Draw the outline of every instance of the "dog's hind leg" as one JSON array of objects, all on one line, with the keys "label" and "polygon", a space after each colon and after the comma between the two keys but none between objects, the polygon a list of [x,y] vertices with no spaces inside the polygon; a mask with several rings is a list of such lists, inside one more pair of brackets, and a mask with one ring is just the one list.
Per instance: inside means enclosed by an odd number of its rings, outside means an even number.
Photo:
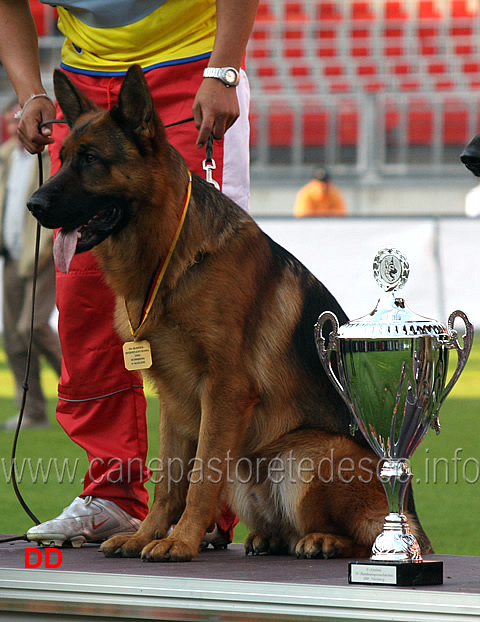
[{"label": "dog's hind leg", "polygon": [[253,461],[264,460],[265,469],[260,470],[261,480],[245,488],[242,494],[236,493],[240,510],[244,504],[242,519],[253,529],[245,544],[247,554],[289,552],[300,557],[363,557],[369,555],[374,539],[382,529],[384,518],[388,511],[385,493],[377,475],[377,459],[373,453],[344,437],[326,434],[313,430],[299,430],[288,434],[254,456]]}]

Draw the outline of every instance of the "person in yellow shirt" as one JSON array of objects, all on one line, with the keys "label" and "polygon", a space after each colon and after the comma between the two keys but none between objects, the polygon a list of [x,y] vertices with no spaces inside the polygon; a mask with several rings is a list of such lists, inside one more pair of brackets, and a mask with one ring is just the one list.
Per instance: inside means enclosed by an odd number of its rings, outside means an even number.
[{"label": "person in yellow shirt", "polygon": [[339,189],[331,183],[329,172],[324,168],[320,168],[315,172],[312,180],[298,191],[294,206],[294,217],[314,217],[337,216],[344,216],[348,214],[343,196]]}]

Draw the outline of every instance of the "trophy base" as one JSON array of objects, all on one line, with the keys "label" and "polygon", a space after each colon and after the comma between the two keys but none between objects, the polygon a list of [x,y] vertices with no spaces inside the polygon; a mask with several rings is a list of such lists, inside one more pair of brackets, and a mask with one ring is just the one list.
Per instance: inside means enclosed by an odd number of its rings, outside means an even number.
[{"label": "trophy base", "polygon": [[376,584],[402,586],[435,585],[443,584],[443,561],[437,561],[401,562],[387,561],[371,561],[349,562],[348,582],[351,584]]}]

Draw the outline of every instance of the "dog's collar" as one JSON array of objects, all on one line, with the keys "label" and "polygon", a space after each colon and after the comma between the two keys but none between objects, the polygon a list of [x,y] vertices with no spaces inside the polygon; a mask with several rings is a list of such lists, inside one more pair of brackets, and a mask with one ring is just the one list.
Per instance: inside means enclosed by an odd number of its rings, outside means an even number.
[{"label": "dog's collar", "polygon": [[138,333],[145,322],[152,307],[160,287],[162,281],[172,256],[181,233],[190,202],[192,186],[192,174],[188,170],[189,178],[183,206],[180,214],[179,219],[175,233],[170,243],[167,253],[162,259],[158,268],[153,278],[143,305],[142,314],[140,323],[136,329],[134,329],[128,311],[126,298],[124,301],[130,330],[132,335],[135,339]]}]

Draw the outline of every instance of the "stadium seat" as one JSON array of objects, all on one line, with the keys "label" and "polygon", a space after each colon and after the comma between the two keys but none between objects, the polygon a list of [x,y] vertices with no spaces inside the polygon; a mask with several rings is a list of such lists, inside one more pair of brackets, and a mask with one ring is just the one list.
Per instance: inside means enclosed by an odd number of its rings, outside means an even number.
[{"label": "stadium seat", "polygon": [[366,1],[361,1],[353,0],[351,3],[351,20],[371,21],[376,19],[376,14],[370,2]]},{"label": "stadium seat", "polygon": [[442,15],[440,11],[440,6],[437,0],[417,0],[418,18],[421,20],[436,20],[441,19]]},{"label": "stadium seat", "polygon": [[337,128],[337,141],[342,146],[353,146],[357,145],[359,137],[359,125],[360,117],[356,100],[345,100],[340,102],[340,103],[336,110],[337,114],[336,124]]},{"label": "stadium seat", "polygon": [[[479,18],[478,6],[478,2],[473,3],[466,0],[450,0],[450,20],[449,35],[455,39],[455,45],[460,46],[465,43],[465,38],[475,36],[474,22]],[[476,11],[474,8],[476,5]]]},{"label": "stadium seat", "polygon": [[434,132],[434,109],[432,104],[428,99],[411,100],[408,105],[407,114],[407,143],[412,146],[428,145],[432,143]]},{"label": "stadium seat", "polygon": [[432,84],[435,91],[439,92],[446,91],[452,91],[458,87],[457,82],[453,79],[445,78],[437,79],[433,80]]},{"label": "stadium seat", "polygon": [[276,20],[276,16],[273,10],[271,3],[266,1],[262,0],[259,4],[255,21],[256,25],[266,23],[271,23]]},{"label": "stadium seat", "polygon": [[309,20],[309,17],[305,10],[302,2],[287,2],[284,4],[283,19],[289,22],[305,22]]},{"label": "stadium seat", "polygon": [[480,74],[480,61],[474,60],[470,60],[463,62],[461,65],[461,71],[465,74]]},{"label": "stadium seat", "polygon": [[433,61],[429,61],[426,65],[426,69],[429,75],[437,76],[441,75],[445,75],[449,73],[449,68],[446,62],[441,59],[437,59]]},{"label": "stadium seat", "polygon": [[388,99],[385,103],[383,118],[379,120],[384,122],[384,131],[387,143],[396,142],[395,134],[398,131],[401,124],[402,116],[396,100]]},{"label": "stadium seat", "polygon": [[341,93],[353,91],[353,83],[348,76],[347,68],[344,63],[337,61],[332,63],[325,63],[321,68],[321,72],[324,77],[324,81],[329,92],[334,93]]},{"label": "stadium seat", "polygon": [[326,77],[335,77],[344,76],[346,73],[346,68],[344,64],[340,62],[335,62],[333,63],[326,63],[323,65],[322,72]]},{"label": "stadium seat", "polygon": [[295,62],[290,64],[287,69],[289,75],[288,79],[291,83],[294,90],[298,92],[307,93],[312,93],[319,89],[318,81],[314,78],[311,64],[305,61],[302,61],[298,63]]},{"label": "stadium seat", "polygon": [[405,27],[409,17],[404,2],[397,0],[387,0],[384,3],[383,26],[383,35],[388,38],[393,38],[397,39],[403,37],[405,33]]},{"label": "stadium seat", "polygon": [[387,21],[402,22],[408,19],[409,17],[405,2],[402,0],[385,0],[384,5],[384,17]]},{"label": "stadium seat", "polygon": [[402,42],[395,42],[395,43],[391,41],[385,40],[383,46],[383,55],[387,57],[398,57],[400,58],[406,55],[406,50]]},{"label": "stadium seat", "polygon": [[274,62],[268,61],[266,62],[259,63],[255,69],[255,74],[261,78],[270,78],[278,76],[278,65]]},{"label": "stadium seat", "polygon": [[439,10],[437,2],[434,0],[418,0],[417,9],[418,13],[417,14],[418,21],[417,34],[420,39],[429,40],[428,42],[424,40],[424,46],[421,47],[423,53],[427,53],[423,51],[428,49],[433,45],[433,41],[439,36],[439,28],[442,15]]},{"label": "stadium seat", "polygon": [[381,50],[384,56],[391,57],[403,57],[406,53],[407,44],[406,40],[408,21],[408,14],[405,9],[404,2],[396,0],[388,0],[383,3],[384,9],[380,28],[379,29],[382,38],[381,45]]},{"label": "stadium seat", "polygon": [[303,131],[303,144],[309,147],[324,146],[327,144],[329,136],[330,116],[327,111],[320,110],[316,107],[307,106],[303,111],[302,117]]},{"label": "stadium seat", "polygon": [[360,77],[368,77],[377,76],[379,72],[379,68],[377,64],[373,62],[359,62],[355,68],[356,75]]},{"label": "stadium seat", "polygon": [[343,20],[344,18],[343,12],[338,2],[327,0],[318,0],[317,4],[316,13],[316,21],[320,23],[331,22],[338,22]]},{"label": "stadium seat", "polygon": [[444,102],[442,123],[443,135],[443,140],[446,145],[465,145],[471,138],[469,131],[469,122],[470,112],[468,106],[460,99],[455,98]]},{"label": "stadium seat", "polygon": [[295,114],[292,108],[287,104],[276,104],[272,109],[268,117],[268,141],[271,147],[289,147],[293,144]]},{"label": "stadium seat", "polygon": [[395,62],[390,65],[390,72],[395,76],[411,76],[414,72],[414,68],[411,62],[406,62],[403,61],[399,62]]},{"label": "stadium seat", "polygon": [[328,89],[331,94],[350,93],[355,90],[355,85],[353,81],[345,77],[341,77],[343,78],[339,78],[333,79],[328,81]]},{"label": "stadium seat", "polygon": [[338,54],[339,51],[338,46],[338,42],[335,31],[319,28],[315,34],[315,55],[320,58],[335,58]]},{"label": "stadium seat", "polygon": [[465,37],[460,37],[458,44],[454,41],[452,46],[454,53],[458,56],[471,56],[475,54],[476,47],[473,41],[465,40]]},{"label": "stadium seat", "polygon": [[453,18],[460,18],[471,17],[472,13],[470,8],[473,4],[468,0],[450,0],[450,13]]},{"label": "stadium seat", "polygon": [[302,58],[306,56],[306,32],[303,23],[295,25],[289,22],[286,22],[281,30],[281,42],[282,54],[287,58]]}]

